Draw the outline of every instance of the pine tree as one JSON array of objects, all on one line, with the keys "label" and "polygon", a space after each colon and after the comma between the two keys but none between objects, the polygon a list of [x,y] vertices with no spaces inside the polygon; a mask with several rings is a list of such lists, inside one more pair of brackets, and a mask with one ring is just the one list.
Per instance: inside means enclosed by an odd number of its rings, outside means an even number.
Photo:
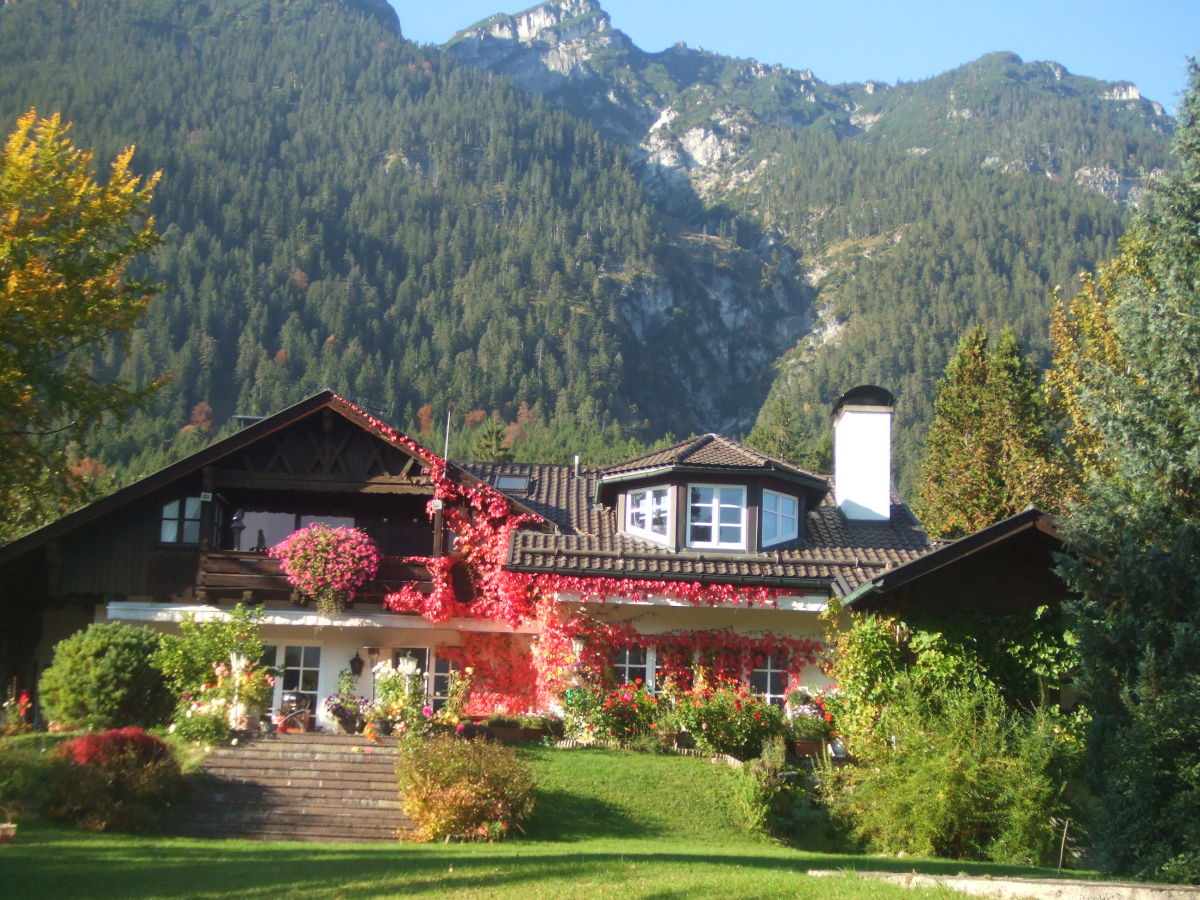
[{"label": "pine tree", "polygon": [[1074,359],[1080,377],[1079,403],[1085,426],[1094,431],[1098,462],[1087,475],[1083,500],[1066,522],[1065,534],[1075,554],[1061,572],[1080,597],[1073,606],[1081,654],[1081,684],[1093,716],[1088,743],[1088,775],[1104,814],[1092,825],[1095,841],[1109,869],[1142,877],[1200,883],[1200,565],[1200,237],[1200,70],[1193,62],[1190,87],[1181,108],[1175,143],[1181,169],[1155,187],[1150,211],[1139,218],[1126,240],[1122,275],[1112,283],[1111,326],[1120,353],[1117,365],[1084,356]]},{"label": "pine tree", "polygon": [[1063,478],[1063,468],[1048,433],[1047,415],[1035,368],[1026,360],[1012,331],[1005,328],[992,350],[985,330],[977,326],[965,333],[939,384],[923,465],[917,513],[930,535],[941,538],[957,538],[1017,513],[1031,504],[1055,510]]},{"label": "pine tree", "polygon": [[506,423],[498,414],[494,414],[479,427],[472,449],[472,458],[477,461],[486,462],[505,462],[511,458],[505,441]]}]

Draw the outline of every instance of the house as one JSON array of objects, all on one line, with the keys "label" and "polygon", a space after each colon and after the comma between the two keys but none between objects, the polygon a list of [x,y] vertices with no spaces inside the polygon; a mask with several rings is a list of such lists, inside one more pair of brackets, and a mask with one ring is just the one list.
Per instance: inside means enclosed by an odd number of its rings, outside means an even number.
[{"label": "house", "polygon": [[[0,626],[5,654],[0,665],[32,685],[58,640],[93,621],[120,620],[171,630],[186,616],[217,616],[237,602],[263,605],[268,660],[282,671],[276,690],[305,693],[316,709],[354,659],[363,661],[359,692],[371,694],[371,668],[379,660],[415,655],[435,701],[445,692],[452,666],[474,667],[474,711],[543,709],[554,700],[567,672],[582,665],[613,667],[618,678],[656,683],[689,680],[694,663],[746,681],[776,701],[789,683],[824,683],[821,612],[830,598],[850,596],[933,549],[918,524],[891,490],[890,451],[892,396],[880,387],[864,386],[844,394],[835,408],[835,474],[832,481],[714,434],[698,436],[612,467],[590,468],[540,464],[448,463],[329,391],[318,394],[0,549]],[[341,614],[326,616],[303,604],[267,549],[306,523],[350,524],[371,536],[382,554],[379,573]]]}]

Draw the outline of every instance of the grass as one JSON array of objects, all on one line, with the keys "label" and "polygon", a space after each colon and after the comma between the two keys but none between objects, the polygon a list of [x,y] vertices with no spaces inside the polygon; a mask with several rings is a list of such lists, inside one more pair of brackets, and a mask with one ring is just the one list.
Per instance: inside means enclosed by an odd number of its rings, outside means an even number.
[{"label": "grass", "polygon": [[859,882],[847,874],[831,879],[806,876],[808,869],[918,871],[930,873],[1047,876],[1046,870],[944,861],[871,857],[788,848],[739,832],[728,817],[724,794],[730,773],[701,759],[644,755],[608,750],[557,751],[534,747],[524,751],[538,779],[538,808],[523,837],[498,844],[362,845],[203,840],[87,833],[39,821],[22,822],[16,843],[0,847],[0,897],[44,898],[244,898],[433,896],[455,898],[509,898],[608,897],[664,899],[690,897],[753,898],[945,898],[946,893]]}]

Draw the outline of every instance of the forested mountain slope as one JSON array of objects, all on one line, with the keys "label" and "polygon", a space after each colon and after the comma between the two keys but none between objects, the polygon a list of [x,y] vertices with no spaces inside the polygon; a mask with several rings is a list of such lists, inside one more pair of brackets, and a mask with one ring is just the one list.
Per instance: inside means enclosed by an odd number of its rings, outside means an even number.
[{"label": "forested mountain slope", "polygon": [[[217,428],[233,413],[268,413],[328,385],[405,427],[455,402],[459,418],[476,409],[547,419],[593,431],[611,422],[687,433],[741,408],[733,389],[764,395],[771,360],[803,331],[806,289],[785,259],[748,253],[729,240],[713,246],[680,233],[647,199],[623,152],[583,123],[485,74],[462,68],[402,40],[391,8],[382,3],[240,0],[182,3],[165,0],[35,0],[0,8],[0,113],[11,118],[31,106],[75,121],[75,140],[106,158],[133,142],[141,170],[164,170],[153,209],[165,241],[151,265],[165,289],[136,335],[127,361],[108,360],[111,372],[141,383],[169,369],[176,375],[149,410],[99,447],[108,459],[143,457],[140,469],[157,463],[199,403],[208,403]],[[187,442],[205,439],[208,424],[201,415]]]},{"label": "forested mountain slope", "polygon": [[327,385],[430,441],[451,402],[457,454],[468,452],[473,427],[494,411],[523,429],[518,455],[598,458],[630,435],[749,430],[775,380],[759,429],[788,453],[811,452],[827,433],[827,404],[849,385],[875,380],[899,393],[898,460],[906,489],[928,416],[933,384],[961,330],[972,322],[1011,322],[1036,353],[1045,350],[1046,291],[1111,252],[1148,173],[1163,166],[1170,120],[1126,85],[1108,85],[999,53],[922,83],[830,86],[809,74],[677,46],[657,55],[639,51],[591,0],[562,0],[461,33],[445,50],[411,45],[384,0],[23,0],[0,9],[0,116],[11,122],[31,105],[76,122],[74,139],[106,158],[134,143],[140,170],[164,170],[154,209],[165,244],[147,265],[164,287],[123,362],[114,355],[96,365],[141,384],[169,369],[176,375],[151,408],[89,450],[142,471],[201,444],[234,413],[268,413]]},{"label": "forested mountain slope", "polygon": [[755,437],[768,437],[772,450],[820,460],[829,405],[846,387],[866,380],[885,384],[898,393],[898,461],[907,493],[931,409],[933,386],[962,330],[975,322],[1012,324],[1033,352],[1044,358],[1048,291],[1112,252],[1126,220],[1123,206],[1141,198],[1149,174],[1166,166],[1171,121],[1158,104],[1140,97],[1134,87],[1074,75],[1052,62],[1025,63],[1010,53],[994,53],[925,82],[827,85],[813,74],[681,46],[650,54],[634,46],[593,0],[554,0],[515,16],[497,15],[457,34],[445,48],[465,63],[507,75],[627,145],[652,196],[694,226],[719,233],[747,220],[799,254],[819,312],[813,331],[784,358]]}]

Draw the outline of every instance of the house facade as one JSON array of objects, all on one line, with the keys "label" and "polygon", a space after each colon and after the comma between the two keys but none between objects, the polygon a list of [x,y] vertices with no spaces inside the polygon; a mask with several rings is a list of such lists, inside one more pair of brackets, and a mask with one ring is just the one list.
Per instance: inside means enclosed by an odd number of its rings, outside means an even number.
[{"label": "house facade", "polygon": [[[470,712],[543,710],[553,705],[569,674],[583,667],[655,686],[689,681],[696,669],[742,680],[777,701],[791,684],[824,684],[821,612],[831,597],[845,597],[932,550],[917,522],[891,491],[890,450],[891,394],[869,385],[846,393],[835,410],[835,474],[832,481],[710,433],[606,469],[548,464],[449,463],[327,391],[246,428],[200,452],[0,549],[0,668],[32,687],[58,640],[94,621],[126,621],[171,631],[185,618],[224,616],[235,603],[262,605],[267,662],[280,670],[275,705],[285,692],[304,694],[329,728],[320,700],[335,690],[339,673],[361,660],[358,692],[371,697],[373,664],[414,655],[434,702],[445,692],[452,667],[471,666],[475,672]],[[340,614],[323,615],[300,600],[268,548],[311,523],[354,526],[369,535],[381,554],[379,573]]]}]

